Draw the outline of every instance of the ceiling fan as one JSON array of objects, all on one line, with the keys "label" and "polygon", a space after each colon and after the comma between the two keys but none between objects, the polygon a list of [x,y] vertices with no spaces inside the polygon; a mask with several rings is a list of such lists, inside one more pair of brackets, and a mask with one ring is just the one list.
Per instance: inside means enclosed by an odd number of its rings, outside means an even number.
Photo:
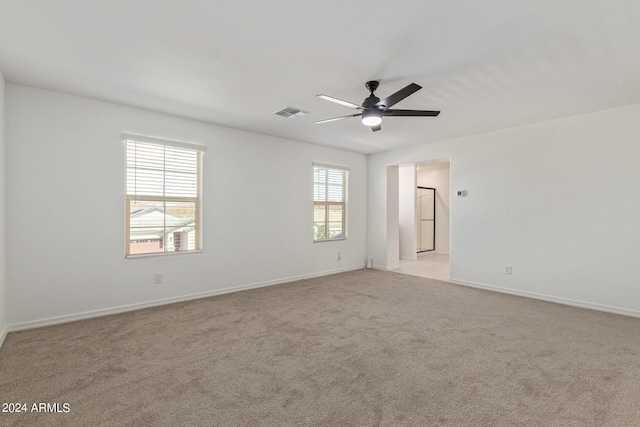
[{"label": "ceiling fan", "polygon": [[391,107],[422,88],[418,84],[412,83],[384,99],[381,100],[373,94],[379,85],[379,81],[368,81],[365,85],[370,92],[370,96],[365,99],[362,106],[323,94],[317,95],[319,98],[362,111],[360,113],[316,121],[315,124],[320,124],[352,117],[362,116],[362,123],[367,126],[370,126],[373,132],[381,130],[382,116],[429,116],[436,117],[441,111],[415,110],[392,109]]}]

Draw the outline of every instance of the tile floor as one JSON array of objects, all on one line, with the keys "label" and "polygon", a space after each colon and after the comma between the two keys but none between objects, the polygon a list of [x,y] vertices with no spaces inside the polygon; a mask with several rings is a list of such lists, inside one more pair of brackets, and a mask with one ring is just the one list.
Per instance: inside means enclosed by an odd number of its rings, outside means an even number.
[{"label": "tile floor", "polygon": [[400,268],[392,271],[417,276],[431,278],[444,281],[449,281],[450,277],[449,260],[449,256],[435,253],[427,253],[425,254],[420,254],[417,261],[405,260],[399,260]]}]

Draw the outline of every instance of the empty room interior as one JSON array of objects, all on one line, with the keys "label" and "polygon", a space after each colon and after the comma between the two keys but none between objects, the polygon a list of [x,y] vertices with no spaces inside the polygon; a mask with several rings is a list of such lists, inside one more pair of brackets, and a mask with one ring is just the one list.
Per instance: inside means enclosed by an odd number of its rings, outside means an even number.
[{"label": "empty room interior", "polygon": [[490,1],[301,1],[0,0],[0,425],[442,426],[640,426],[640,107],[640,2],[634,0]]}]

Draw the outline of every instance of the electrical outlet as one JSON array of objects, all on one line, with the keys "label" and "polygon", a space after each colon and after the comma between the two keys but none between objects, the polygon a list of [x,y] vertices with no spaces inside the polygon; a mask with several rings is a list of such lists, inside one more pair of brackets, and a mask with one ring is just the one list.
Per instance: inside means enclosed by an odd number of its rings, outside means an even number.
[{"label": "electrical outlet", "polygon": [[162,284],[163,280],[163,274],[161,273],[155,273],[155,284]]},{"label": "electrical outlet", "polygon": [[337,260],[340,261],[341,261],[342,257],[341,252],[338,252],[337,255]]},{"label": "electrical outlet", "polygon": [[507,275],[511,275],[512,273],[512,266],[507,265],[505,266],[504,267],[504,274]]}]

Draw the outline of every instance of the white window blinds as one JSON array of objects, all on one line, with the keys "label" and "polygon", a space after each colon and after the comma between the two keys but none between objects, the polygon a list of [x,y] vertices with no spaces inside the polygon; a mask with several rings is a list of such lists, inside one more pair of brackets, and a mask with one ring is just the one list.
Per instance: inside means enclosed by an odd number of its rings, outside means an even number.
[{"label": "white window blinds", "polygon": [[126,256],[173,252],[196,251],[201,249],[201,187],[202,151],[173,145],[168,140],[165,145],[157,140],[150,142],[138,139],[126,138],[126,211],[127,221]]},{"label": "white window blinds", "polygon": [[314,163],[313,167],[314,181],[314,241],[320,241],[342,239],[347,238],[348,214],[348,178],[349,172],[348,168]]}]

